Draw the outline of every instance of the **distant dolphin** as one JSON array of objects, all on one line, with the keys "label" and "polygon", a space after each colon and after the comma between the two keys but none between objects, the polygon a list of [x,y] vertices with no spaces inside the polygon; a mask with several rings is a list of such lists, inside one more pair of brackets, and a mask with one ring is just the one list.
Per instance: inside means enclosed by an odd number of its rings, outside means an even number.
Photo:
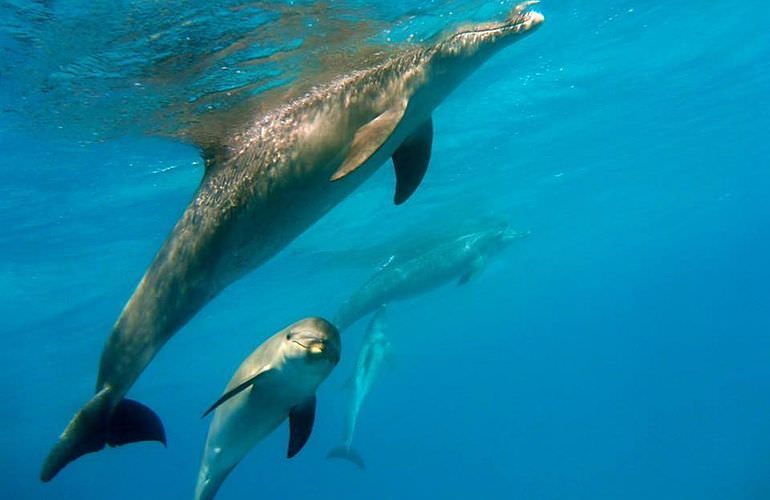
[{"label": "distant dolphin", "polygon": [[346,423],[346,431],[344,443],[340,446],[331,450],[327,456],[331,458],[340,458],[347,459],[363,469],[365,465],[363,459],[352,447],[352,443],[360,410],[365,399],[369,393],[378,374],[390,351],[390,342],[386,336],[384,327],[385,307],[381,306],[372,318],[358,354],[352,378],[352,396]]},{"label": "distant dolphin", "polygon": [[465,235],[439,245],[424,253],[405,260],[393,259],[372,275],[340,308],[335,319],[335,323],[342,331],[360,318],[373,311],[381,305],[411,297],[425,292],[454,280],[460,285],[467,283],[471,278],[481,272],[488,260],[515,239],[525,237],[528,233],[518,232],[507,229],[494,229]]},{"label": "distant dolphin", "polygon": [[367,269],[382,265],[391,259],[398,260],[405,256],[409,257],[425,251],[451,239],[501,225],[505,222],[500,215],[468,213],[457,219],[457,210],[462,210],[465,205],[463,200],[463,208],[452,202],[438,204],[431,208],[411,213],[408,221],[403,221],[396,230],[386,238],[371,238],[372,242],[358,239],[352,241],[338,240],[326,241],[321,247],[314,245],[303,248],[293,244],[292,258],[302,260],[304,265],[331,270],[338,270],[342,268]]},{"label": "distant dolphin", "polygon": [[292,325],[272,336],[244,360],[228,384],[223,395],[203,416],[216,409],[207,437],[195,493],[195,500],[211,500],[228,475],[254,445],[278,427],[284,420],[289,419],[290,435],[287,457],[291,458],[300,451],[310,436],[314,421],[316,401],[315,393],[318,387],[338,363],[341,349],[338,330],[322,318],[308,318]]},{"label": "distant dolphin", "polygon": [[401,46],[369,66],[344,74],[275,109],[252,118],[247,125],[220,139],[207,137],[203,150],[207,166],[199,189],[150,266],[116,322],[102,354],[95,396],[73,417],[42,466],[41,480],[48,481],[70,462],[83,455],[110,446],[145,440],[166,441],[161,420],[146,406],[123,398],[166,341],[225,287],[268,260],[354,190],[388,159],[393,158],[396,177],[395,203],[401,204],[415,191],[426,170],[430,156],[433,131],[431,113],[460,82],[499,49],[521,38],[543,23],[543,15],[525,9],[536,1],[519,4],[503,22],[468,25],[429,45]]}]

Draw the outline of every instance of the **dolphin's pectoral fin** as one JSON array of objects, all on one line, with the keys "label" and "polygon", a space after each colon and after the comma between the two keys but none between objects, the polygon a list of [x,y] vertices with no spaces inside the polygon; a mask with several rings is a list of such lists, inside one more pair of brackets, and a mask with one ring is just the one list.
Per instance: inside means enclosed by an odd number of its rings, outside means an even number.
[{"label": "dolphin's pectoral fin", "polygon": [[469,271],[461,276],[457,283],[459,287],[460,286],[466,284],[470,281],[474,274],[473,271]]},{"label": "dolphin's pectoral fin", "polygon": [[432,119],[429,119],[422,124],[397,148],[392,157],[396,176],[396,187],[394,201],[396,205],[402,204],[414,193],[426,173],[431,154],[433,135]]},{"label": "dolphin's pectoral fin", "polygon": [[124,398],[115,408],[110,419],[108,431],[106,437],[106,443],[113,447],[135,442],[146,441],[158,441],[166,445],[166,438],[163,425],[159,417],[148,407],[136,401]]},{"label": "dolphin's pectoral fin", "polygon": [[315,394],[302,403],[291,408],[289,415],[290,434],[287,458],[292,458],[303,448],[310,436],[315,418],[316,398]]},{"label": "dolphin's pectoral fin", "polygon": [[211,170],[217,165],[221,164],[225,159],[226,149],[223,145],[216,143],[201,146],[201,156],[204,161],[205,172],[209,172]]},{"label": "dolphin's pectoral fin", "polygon": [[247,379],[237,386],[223,394],[214,404],[205,411],[201,417],[202,418],[206,417],[210,413],[225,402],[253,385],[256,381],[259,378],[270,372],[270,370],[266,369]]},{"label": "dolphin's pectoral fin", "polygon": [[408,101],[407,99],[401,99],[382,113],[356,131],[348,153],[342,164],[329,180],[335,181],[344,177],[355,170],[370,158],[389,138],[402,118],[406,109]]},{"label": "dolphin's pectoral fin", "polygon": [[484,259],[479,257],[472,262],[471,267],[467,272],[462,275],[458,281],[458,287],[467,283],[472,279],[480,274],[483,269],[485,263]]}]

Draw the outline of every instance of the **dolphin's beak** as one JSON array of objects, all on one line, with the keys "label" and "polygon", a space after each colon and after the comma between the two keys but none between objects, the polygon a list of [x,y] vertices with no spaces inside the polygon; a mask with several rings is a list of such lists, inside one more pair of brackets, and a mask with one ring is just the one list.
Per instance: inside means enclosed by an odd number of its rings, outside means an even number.
[{"label": "dolphin's beak", "polygon": [[508,21],[514,23],[518,23],[526,21],[530,21],[536,24],[541,22],[544,20],[544,16],[538,12],[530,11],[525,12],[527,8],[540,3],[540,0],[530,0],[517,4],[508,16]]},{"label": "dolphin's beak", "polygon": [[479,47],[497,44],[503,40],[510,42],[532,31],[540,25],[545,19],[543,15],[538,12],[526,10],[531,6],[540,2],[532,0],[520,3],[513,9],[504,21],[498,22],[479,23],[462,28],[447,39],[444,43],[439,45],[440,52],[450,56],[461,54],[468,55],[475,53]]},{"label": "dolphin's beak", "polygon": [[495,33],[509,37],[512,35],[523,35],[532,31],[544,22],[545,18],[540,12],[526,10],[531,6],[540,3],[536,0],[532,0],[517,4],[507,17],[504,22],[489,27],[488,33],[491,35]]},{"label": "dolphin's beak", "polygon": [[526,11],[527,8],[540,2],[536,0],[533,0],[521,3],[516,6],[509,15],[506,21],[517,32],[525,32],[540,25],[545,19],[541,13],[534,11]]},{"label": "dolphin's beak", "polygon": [[531,234],[529,230],[525,231],[517,231],[510,229],[504,229],[502,236],[502,241],[506,242],[510,242],[519,239],[527,237]]},{"label": "dolphin's beak", "polygon": [[[530,11],[525,14],[526,21],[524,22],[525,26],[524,29],[530,29],[539,25],[544,22],[545,18],[544,15],[539,12],[535,11]],[[533,3],[538,3],[537,1]]]},{"label": "dolphin's beak", "polygon": [[321,342],[313,342],[307,345],[300,342],[296,340],[292,340],[292,341],[306,350],[313,354],[320,354],[324,352],[326,348],[325,343]]}]

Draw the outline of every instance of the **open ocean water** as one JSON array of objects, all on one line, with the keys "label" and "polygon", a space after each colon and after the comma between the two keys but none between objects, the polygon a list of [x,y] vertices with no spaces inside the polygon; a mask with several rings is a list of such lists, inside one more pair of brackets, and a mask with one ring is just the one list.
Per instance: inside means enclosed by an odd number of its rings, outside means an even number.
[{"label": "open ocean water", "polygon": [[410,499],[770,499],[770,35],[770,9],[764,1],[615,1],[549,0],[537,6],[547,20],[537,32],[505,49],[470,77],[434,114],[434,154],[425,181],[405,206],[392,205],[393,173],[389,164],[276,257],[224,291],[169,341],[129,393],[158,412],[165,424],[169,444],[140,443],[83,456],[47,485],[38,480],[41,463],[69,419],[92,394],[99,356],[115,319],[197,186],[203,164],[194,146],[169,138],[175,128],[212,108],[231,105],[292,82],[328,50],[343,53],[368,43],[414,42],[462,21],[500,18],[514,3],[466,1],[267,2],[238,6],[237,2],[4,0],[0,5],[0,340],[0,482],[6,499],[191,499],[208,425],[199,415],[216,399],[242,359],[274,332],[307,315],[333,316],[339,306],[376,268],[375,246],[394,246],[479,216],[493,216],[531,234],[508,248],[466,286],[452,284],[389,307],[387,329],[395,353],[363,406],[354,446],[367,461],[366,471],[325,457],[342,437],[348,394],[342,387],[351,372],[366,320],[343,332],[343,359],[319,392],[316,427],[303,453],[287,462],[285,425],[256,446],[226,481],[217,498]]}]

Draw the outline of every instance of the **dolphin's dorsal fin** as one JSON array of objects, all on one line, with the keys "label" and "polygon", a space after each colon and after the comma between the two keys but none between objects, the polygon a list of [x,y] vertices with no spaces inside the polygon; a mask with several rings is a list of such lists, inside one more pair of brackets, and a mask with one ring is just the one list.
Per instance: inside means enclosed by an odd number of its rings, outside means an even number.
[{"label": "dolphin's dorsal fin", "polygon": [[287,458],[292,458],[301,450],[308,440],[312,431],[315,416],[316,402],[316,397],[313,395],[302,403],[291,408],[289,414],[290,437],[287,454]]},{"label": "dolphin's dorsal fin", "polygon": [[330,180],[335,181],[344,177],[355,170],[368,160],[372,155],[376,153],[392,134],[398,124],[402,119],[408,103],[408,99],[400,99],[373,119],[358,129],[355,134],[347,155],[342,164],[332,176]]},{"label": "dolphin's dorsal fin", "polygon": [[232,389],[226,392],[210,407],[204,412],[201,418],[204,418],[222,404],[254,384],[258,378],[262,377],[271,371],[269,367],[266,367],[255,375],[246,379],[246,380]]},{"label": "dolphin's dorsal fin", "polygon": [[201,156],[204,161],[205,171],[208,172],[215,166],[224,162],[227,149],[223,144],[214,143],[199,147]]},{"label": "dolphin's dorsal fin", "polygon": [[419,185],[425,174],[430,160],[433,136],[432,118],[422,124],[397,148],[392,157],[396,176],[396,188],[393,202],[398,205],[403,203],[412,195]]}]

